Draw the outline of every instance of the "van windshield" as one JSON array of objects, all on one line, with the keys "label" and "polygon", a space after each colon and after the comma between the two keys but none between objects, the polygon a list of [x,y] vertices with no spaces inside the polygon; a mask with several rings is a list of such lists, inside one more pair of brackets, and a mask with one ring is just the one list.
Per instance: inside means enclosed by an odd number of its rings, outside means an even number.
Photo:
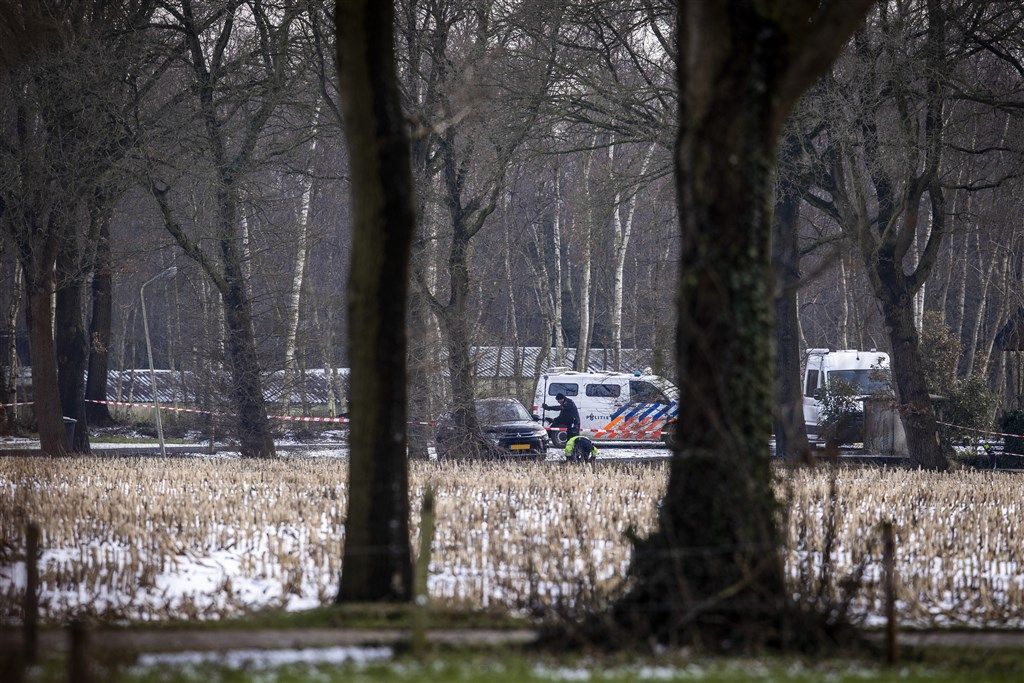
[{"label": "van windshield", "polygon": [[476,403],[475,407],[478,421],[483,425],[490,425],[510,422],[529,421],[533,419],[523,406],[515,401],[481,401]]},{"label": "van windshield", "polygon": [[889,369],[872,368],[868,369],[834,370],[828,372],[828,382],[839,380],[853,386],[859,395],[869,395],[881,393],[887,393],[891,391],[891,377]]}]

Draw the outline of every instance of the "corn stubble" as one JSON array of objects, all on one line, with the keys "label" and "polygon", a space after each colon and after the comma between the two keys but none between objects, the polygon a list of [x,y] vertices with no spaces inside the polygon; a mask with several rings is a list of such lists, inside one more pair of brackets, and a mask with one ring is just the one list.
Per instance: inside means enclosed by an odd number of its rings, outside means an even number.
[{"label": "corn stubble", "polygon": [[[2,458],[0,468],[0,620],[18,619],[19,584],[11,579],[24,556],[24,527],[29,518],[41,524],[44,555],[40,567],[44,618],[54,621],[85,612],[106,620],[212,619],[239,615],[256,608],[330,601],[337,590],[344,531],[347,462],[330,459],[287,458],[272,461],[121,459],[80,458],[57,460]],[[789,497],[787,562],[795,594],[842,591],[843,577],[860,574],[853,614],[870,619],[881,612],[878,522],[891,518],[896,525],[900,618],[918,624],[1024,624],[1021,549],[1024,478],[981,472],[933,474],[899,470],[839,469],[832,502],[827,471],[780,472],[779,495]],[[665,482],[666,468],[646,465],[567,467],[556,463],[412,463],[412,509],[418,512],[422,490],[431,485],[436,491],[436,527],[429,584],[433,600],[442,604],[535,611],[566,610],[581,604],[598,609],[621,590],[630,554],[626,531],[649,532]],[[204,570],[206,581],[191,585],[176,574]],[[418,513],[413,514],[414,544],[418,539]],[[831,543],[827,519],[835,519]]]}]

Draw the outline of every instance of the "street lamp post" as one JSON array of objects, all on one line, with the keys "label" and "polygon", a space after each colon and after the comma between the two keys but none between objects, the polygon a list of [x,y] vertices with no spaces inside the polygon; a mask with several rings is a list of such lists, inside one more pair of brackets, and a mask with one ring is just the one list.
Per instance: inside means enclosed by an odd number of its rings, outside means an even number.
[{"label": "street lamp post", "polygon": [[166,453],[160,408],[152,349],[149,331],[144,291],[145,287],[155,281],[164,278],[171,277],[176,274],[177,270],[176,266],[171,266],[144,283],[140,288],[140,295],[142,311],[150,374],[152,397],[155,409],[156,423],[161,457],[165,457]]}]

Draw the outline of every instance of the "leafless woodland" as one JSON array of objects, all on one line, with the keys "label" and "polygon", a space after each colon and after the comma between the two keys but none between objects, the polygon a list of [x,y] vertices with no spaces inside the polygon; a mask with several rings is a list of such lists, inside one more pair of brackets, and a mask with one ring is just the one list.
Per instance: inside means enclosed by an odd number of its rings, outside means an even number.
[{"label": "leafless woodland", "polygon": [[[337,370],[348,365],[345,337],[360,321],[347,319],[345,305],[351,226],[350,181],[335,67],[332,3],[315,0],[123,0],[96,4],[51,0],[19,6],[15,21],[47,28],[38,44],[12,51],[0,81],[0,132],[1,404],[15,401],[17,380],[29,366],[36,427],[47,451],[87,451],[89,429],[108,424],[107,396],[109,371],[146,367],[138,287],[171,266],[178,270],[146,288],[156,367],[206,379],[175,402],[236,415],[218,428],[239,439],[246,455],[271,455],[278,425],[267,414],[345,413],[347,396]],[[396,55],[412,150],[419,230],[413,245],[409,328],[410,419],[427,420],[474,393],[472,347],[541,347],[558,362],[570,348],[579,360],[598,348],[618,362],[621,348],[651,349],[656,369],[672,377],[679,250],[673,156],[679,113],[674,3],[663,0],[548,1],[400,0],[396,6]],[[903,0],[877,5],[828,73],[800,100],[784,131],[777,177],[777,202],[794,196],[795,247],[785,267],[802,276],[779,288],[796,299],[799,346],[893,350],[893,333],[944,325],[957,342],[956,376],[979,376],[1000,409],[1019,407],[1023,260],[1020,193],[1024,59],[1024,11],[1014,3],[967,0],[943,2],[943,34],[925,32],[929,3]],[[312,370],[323,370],[330,390],[323,405],[310,405],[301,387]],[[890,282],[879,265],[894,249],[903,280]],[[80,419],[73,443],[65,443],[59,415]],[[517,393],[528,393],[536,368],[520,367]],[[927,348],[893,361],[917,368]],[[411,448],[422,454],[428,435],[413,432]],[[276,396],[264,391],[272,376],[286,388]],[[4,430],[17,430],[10,410],[0,413]],[[888,224],[880,243],[871,228]]]}]

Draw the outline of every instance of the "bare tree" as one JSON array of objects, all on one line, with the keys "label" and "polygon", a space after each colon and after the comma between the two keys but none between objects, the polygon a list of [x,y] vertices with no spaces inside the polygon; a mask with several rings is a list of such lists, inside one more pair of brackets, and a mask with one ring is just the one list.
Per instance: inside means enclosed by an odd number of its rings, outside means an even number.
[{"label": "bare tree", "polygon": [[[559,13],[526,14],[526,8],[518,8],[508,16],[486,3],[473,3],[468,12],[457,3],[438,2],[426,9],[432,17],[436,35],[424,43],[431,62],[439,71],[436,77],[437,99],[441,120],[429,133],[440,170],[441,187],[439,201],[447,211],[450,231],[444,269],[448,276],[447,297],[437,295],[421,278],[419,284],[443,332],[453,404],[453,420],[469,445],[477,443],[479,431],[473,406],[474,391],[471,355],[471,322],[468,316],[471,287],[470,263],[473,242],[496,209],[515,155],[538,121],[540,104],[551,83]],[[480,73],[472,67],[488,60],[492,45],[508,45],[512,36],[522,34],[526,46],[509,68],[525,92],[499,100],[493,97],[465,103],[466,94],[484,86],[474,81]],[[458,49],[464,64],[463,70],[454,73],[451,66]],[[475,178],[468,178],[469,169],[474,166],[479,170]],[[512,83],[504,84],[504,92],[511,91]],[[456,43],[465,38],[466,45]]]},{"label": "bare tree", "polygon": [[[137,55],[135,38],[153,12],[153,2],[67,3],[46,1],[7,8],[3,21],[15,20],[27,27],[43,24],[62,29],[49,50],[21,63],[4,81],[3,104],[6,138],[0,148],[0,194],[0,218],[18,250],[26,291],[26,320],[30,339],[35,411],[43,450],[52,454],[88,450],[87,423],[84,407],[84,382],[87,342],[83,312],[85,282],[92,264],[89,252],[93,237],[83,226],[90,198],[124,159],[131,144],[121,123],[125,114],[151,84],[144,55]],[[61,419],[62,414],[78,420],[72,444],[67,443]],[[133,81],[125,75],[135,67],[140,75]]]},{"label": "bare tree", "polygon": [[[253,165],[258,143],[285,96],[285,87],[294,75],[289,69],[294,22],[303,8],[300,3],[286,2],[279,11],[260,2],[243,3],[239,0],[216,2],[199,14],[191,0],[182,0],[180,7],[167,1],[160,4],[171,20],[170,29],[181,36],[187,50],[191,81],[182,98],[192,96],[213,173],[211,183],[216,207],[213,229],[217,247],[216,257],[209,256],[198,239],[187,232],[171,204],[170,187],[157,178],[153,161],[148,164],[146,184],[158,205],[165,227],[186,255],[198,263],[219,292],[224,304],[227,348],[242,457],[272,457],[275,453],[266,410],[253,321],[252,299],[245,275],[245,263],[240,236],[239,183]],[[246,51],[235,55],[240,40],[248,41]]]},{"label": "bare tree", "polygon": [[[869,27],[859,33],[849,53],[835,69],[826,89],[830,101],[840,105],[820,121],[826,134],[818,153],[831,160],[818,190],[806,194],[804,198],[844,228],[860,252],[863,268],[880,308],[891,351],[893,374],[912,461],[923,468],[944,469],[948,461],[938,437],[934,411],[924,371],[919,330],[925,302],[923,291],[941,255],[941,245],[950,229],[951,211],[947,199],[949,189],[960,190],[949,179],[950,135],[976,137],[978,128],[963,130],[962,121],[971,121],[991,95],[979,86],[963,97],[958,72],[984,55],[969,36],[1003,15],[1003,9],[991,3],[949,3],[938,0],[923,0],[881,8]],[[971,330],[961,300],[950,319]],[[958,297],[963,297],[967,287],[965,269]],[[960,157],[975,155],[975,150],[961,147]],[[974,112],[959,119],[957,108]],[[1005,128],[1002,141],[993,145],[996,150],[1005,147]],[[963,338],[973,343],[974,335],[967,331]],[[976,102],[964,106],[960,98]]]}]

